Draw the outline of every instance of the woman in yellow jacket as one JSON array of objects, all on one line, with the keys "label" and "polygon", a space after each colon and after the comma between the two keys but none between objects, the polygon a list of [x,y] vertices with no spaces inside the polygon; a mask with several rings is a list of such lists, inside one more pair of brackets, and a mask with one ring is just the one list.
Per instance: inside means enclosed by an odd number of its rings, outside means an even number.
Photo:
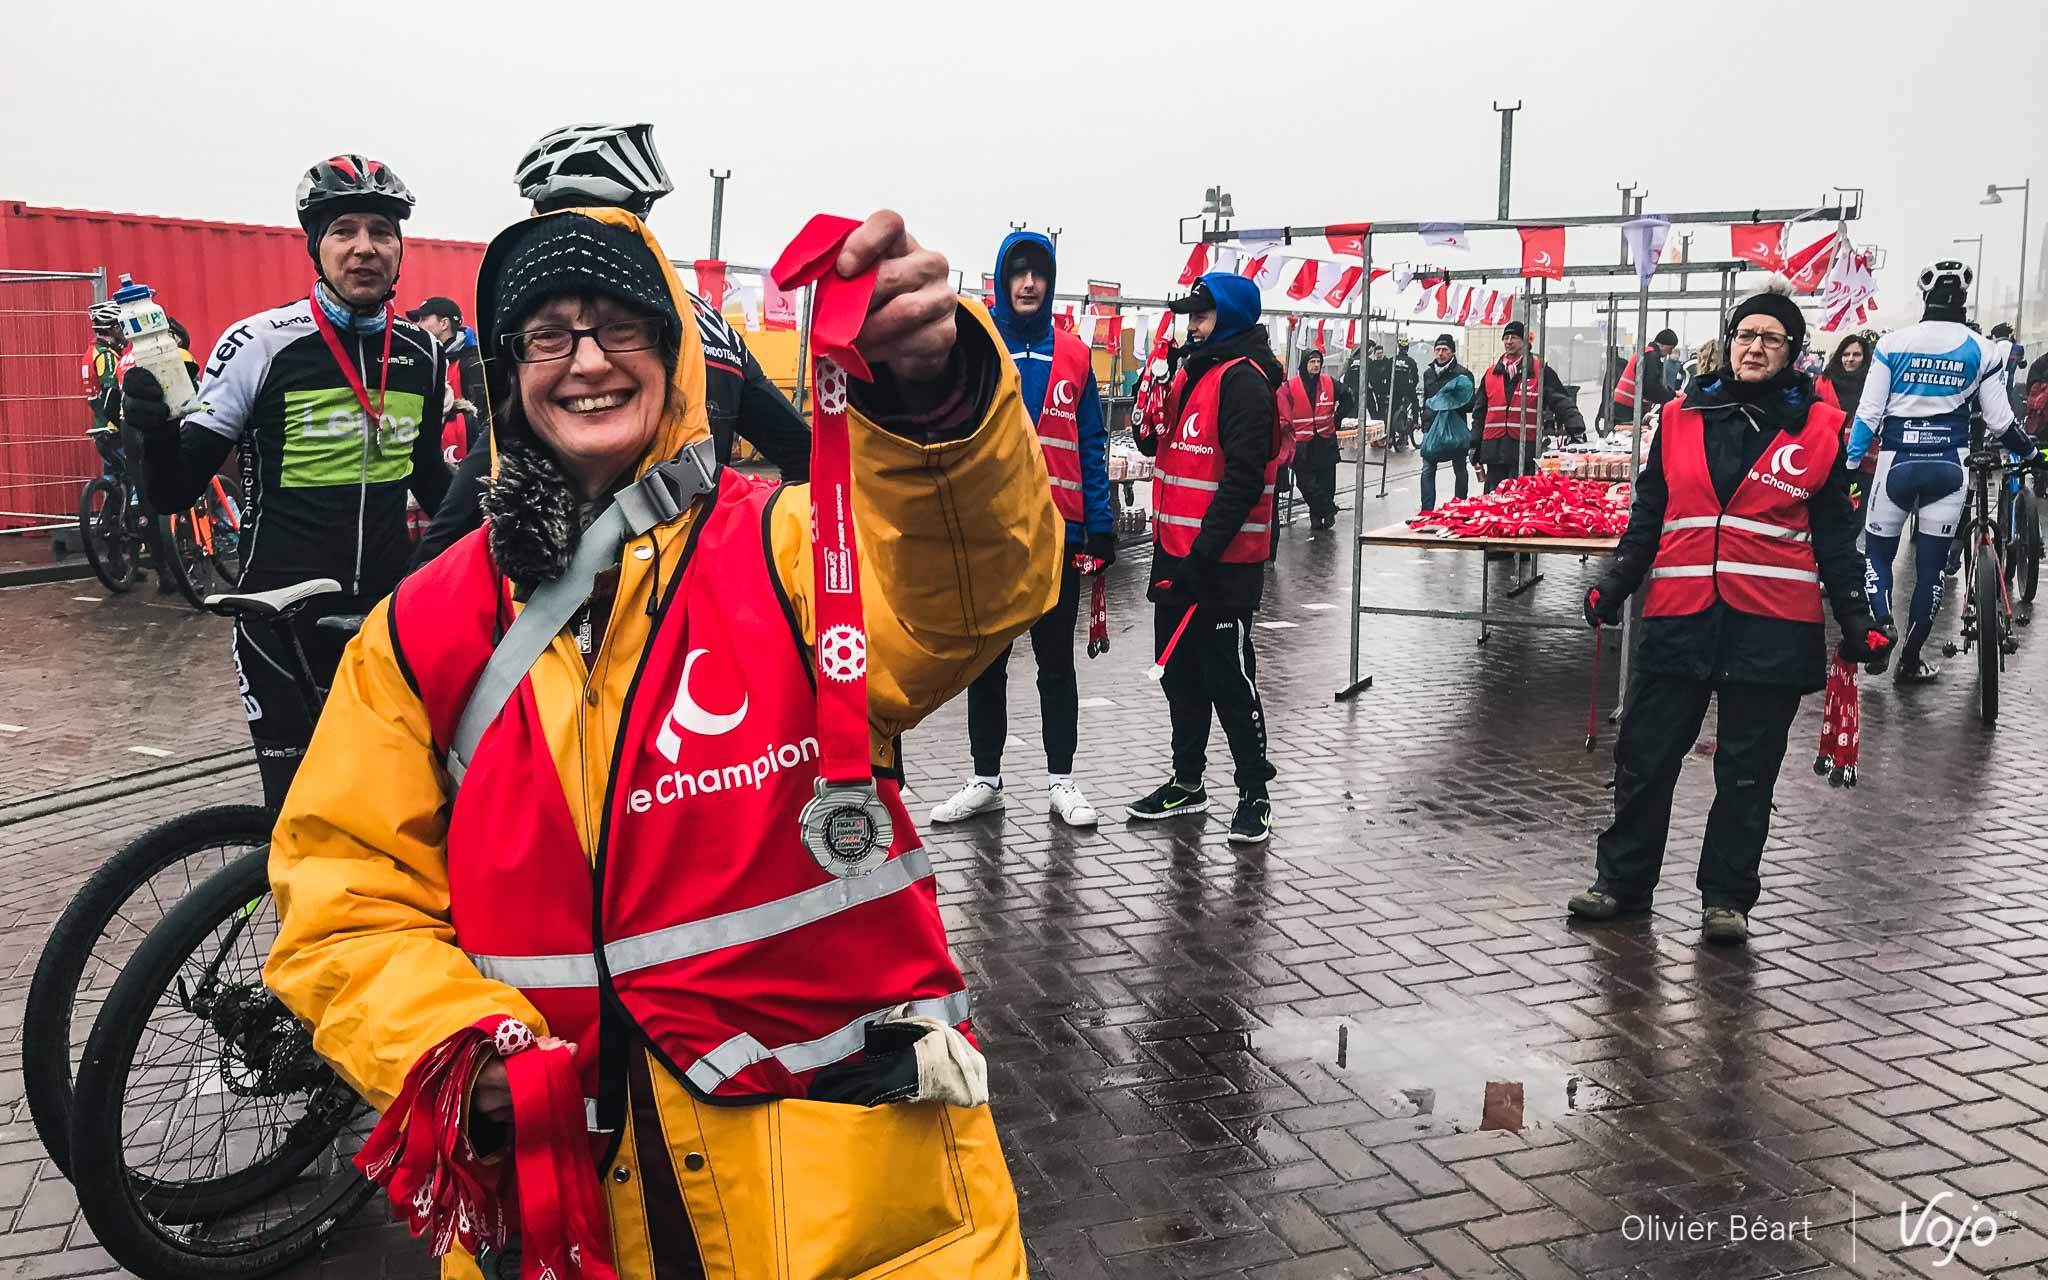
[{"label": "woman in yellow jacket", "polygon": [[[509,228],[487,252],[477,291],[496,408],[490,521],[379,604],[344,657],[311,747],[275,829],[270,871],[282,924],[265,980],[311,1029],[319,1052],[380,1112],[392,1160],[431,1122],[431,1090],[459,1089],[458,1184],[497,1186],[529,1232],[548,1205],[601,1200],[599,1243],[619,1277],[796,1280],[866,1276],[1006,1280],[1026,1274],[1014,1193],[990,1119],[962,981],[945,948],[929,866],[891,781],[897,737],[957,692],[1055,602],[1062,533],[1016,374],[981,307],[951,295],[944,258],[920,248],[893,213],[877,214],[844,239],[836,274],[876,280],[856,349],[874,369],[847,407],[861,626],[813,655],[825,591],[847,589],[814,554],[808,487],[771,489],[726,474],[676,509],[642,505],[575,612],[549,637],[478,741],[460,723],[492,652],[556,579],[574,581],[576,551],[708,437],[703,354],[688,299],[655,239],[629,212],[586,208],[549,214]],[[864,639],[868,754],[893,839],[849,870],[799,834],[796,810],[821,786],[814,690],[857,674]],[[521,1063],[569,1063],[585,1097],[561,1186],[539,1186],[529,1158],[539,1107],[521,1110]],[[446,1277],[481,1274],[462,1245],[494,1243],[469,1200],[452,1215],[429,1181],[402,1198],[415,1231],[435,1230]],[[597,1276],[585,1234],[566,1271]]]}]

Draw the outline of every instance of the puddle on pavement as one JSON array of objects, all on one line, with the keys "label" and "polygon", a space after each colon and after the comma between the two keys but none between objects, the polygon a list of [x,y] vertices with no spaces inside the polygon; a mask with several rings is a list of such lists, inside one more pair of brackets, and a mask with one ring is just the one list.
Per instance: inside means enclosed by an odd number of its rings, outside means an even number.
[{"label": "puddle on pavement", "polygon": [[1532,1032],[1481,1018],[1451,1016],[1432,1010],[1377,1013],[1370,1020],[1281,1018],[1247,1033],[1250,1047],[1270,1064],[1314,1061],[1396,1115],[1429,1116],[1453,1123],[1459,1131],[1537,1127],[1571,1114],[1608,1110],[1628,1105],[1628,1100],[1532,1042]]}]

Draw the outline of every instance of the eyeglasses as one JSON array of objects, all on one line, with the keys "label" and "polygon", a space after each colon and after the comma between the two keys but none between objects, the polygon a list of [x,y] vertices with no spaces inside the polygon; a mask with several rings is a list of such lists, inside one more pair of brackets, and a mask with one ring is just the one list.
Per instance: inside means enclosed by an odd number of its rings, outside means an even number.
[{"label": "eyeglasses", "polygon": [[1747,345],[1761,345],[1766,351],[1775,352],[1785,348],[1790,340],[1787,334],[1779,332],[1742,329],[1734,332],[1732,338],[1735,343]]},{"label": "eyeglasses", "polygon": [[665,324],[658,318],[638,318],[611,322],[592,328],[542,327],[505,334],[501,341],[511,358],[520,363],[537,363],[563,359],[572,355],[580,339],[590,336],[604,352],[615,354],[644,350],[657,346]]}]

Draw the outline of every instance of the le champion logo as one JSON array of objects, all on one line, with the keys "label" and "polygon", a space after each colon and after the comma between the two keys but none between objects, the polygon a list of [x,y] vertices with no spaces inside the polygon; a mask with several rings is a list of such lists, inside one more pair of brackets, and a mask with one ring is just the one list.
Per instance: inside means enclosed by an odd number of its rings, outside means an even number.
[{"label": "le champion logo", "polygon": [[1810,497],[1814,491],[1812,487],[1801,487],[1782,477],[1803,478],[1811,467],[1801,463],[1800,459],[1807,446],[1793,442],[1779,446],[1771,455],[1768,470],[1752,469],[1748,474],[1748,479],[1801,499]]},{"label": "le champion logo", "polygon": [[[652,786],[636,788],[627,795],[628,812],[638,814],[688,798],[746,789],[760,790],[770,779],[786,770],[800,770],[806,781],[816,771],[805,767],[817,759],[821,748],[816,736],[803,736],[799,741],[764,745],[753,759],[727,763],[710,763],[701,768],[682,767],[657,775]],[[691,692],[691,671],[708,650],[696,647],[687,654],[672,706],[655,733],[654,749],[672,765],[683,765],[685,742],[719,739],[741,728],[750,708],[750,695],[743,694],[736,709],[720,712],[706,709]]]}]

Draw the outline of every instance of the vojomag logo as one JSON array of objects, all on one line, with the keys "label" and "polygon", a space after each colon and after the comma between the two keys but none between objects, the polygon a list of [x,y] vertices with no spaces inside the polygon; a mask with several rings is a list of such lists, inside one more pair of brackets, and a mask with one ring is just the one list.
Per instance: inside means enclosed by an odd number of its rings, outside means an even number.
[{"label": "vojomag logo", "polygon": [[1961,1210],[1961,1199],[1952,1191],[1944,1189],[1928,1200],[1916,1218],[1910,1217],[1911,1204],[1901,1202],[1899,1222],[1901,1244],[1908,1247],[1924,1245],[1935,1250],[1934,1267],[1943,1267],[1955,1261],[1958,1252],[1966,1243],[1983,1249],[1996,1241],[2000,1225],[1997,1216],[1972,1201],[1967,1212]]}]

